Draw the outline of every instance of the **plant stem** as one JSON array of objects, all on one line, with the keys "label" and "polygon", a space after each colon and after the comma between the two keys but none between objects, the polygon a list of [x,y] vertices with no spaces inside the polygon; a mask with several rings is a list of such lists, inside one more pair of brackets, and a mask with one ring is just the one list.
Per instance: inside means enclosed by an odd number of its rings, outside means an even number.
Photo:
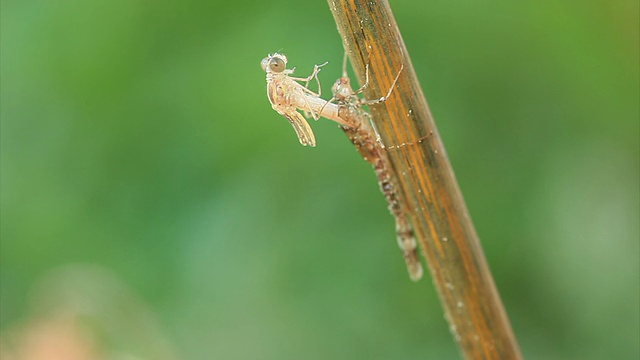
[{"label": "plant stem", "polygon": [[365,81],[365,65],[369,67],[369,84],[365,90],[366,99],[376,99],[385,95],[402,67],[403,69],[396,86],[387,101],[370,107],[372,116],[398,177],[397,182],[404,197],[408,213],[445,311],[451,332],[465,359],[522,359],[521,353],[502,304],[469,214],[452,169],[389,5],[386,0],[367,1],[363,0],[328,0],[329,4],[345,47],[360,83]]}]

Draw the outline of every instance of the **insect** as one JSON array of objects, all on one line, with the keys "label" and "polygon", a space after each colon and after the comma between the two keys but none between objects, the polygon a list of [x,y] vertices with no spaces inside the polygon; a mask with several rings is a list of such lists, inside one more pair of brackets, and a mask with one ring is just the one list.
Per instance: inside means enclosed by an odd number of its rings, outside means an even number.
[{"label": "insect", "polygon": [[365,70],[365,83],[356,92],[352,89],[346,70],[347,57],[345,53],[342,76],[337,80],[332,87],[333,98],[329,100],[329,104],[335,100],[343,114],[348,114],[349,124],[340,126],[366,162],[372,165],[377,176],[380,188],[388,203],[388,207],[395,220],[397,241],[405,260],[410,277],[415,282],[423,276],[423,270],[419,258],[416,242],[411,224],[403,207],[402,197],[395,184],[397,177],[388,157],[386,150],[372,124],[370,115],[361,107],[378,104],[387,100],[393,90],[404,67],[401,67],[386,96],[372,100],[366,100],[357,96],[368,86],[368,65]]},{"label": "insect", "polygon": [[[402,251],[410,277],[415,282],[423,276],[423,270],[418,256],[417,245],[409,219],[404,210],[403,200],[396,184],[397,178],[387,155],[385,147],[382,143],[370,120],[370,115],[361,107],[374,105],[386,101],[392,92],[404,67],[400,69],[386,96],[373,100],[362,99],[358,96],[368,85],[368,65],[366,69],[366,80],[364,85],[356,91],[352,89],[346,71],[346,53],[343,65],[343,74],[335,83],[332,88],[333,97],[328,101],[320,98],[321,90],[317,75],[323,65],[316,65],[311,75],[305,78],[292,77],[293,70],[286,69],[287,57],[277,53],[264,58],[261,64],[267,75],[267,94],[274,110],[288,119],[293,126],[302,145],[316,146],[315,137],[305,118],[296,110],[301,110],[309,114],[316,120],[321,116],[337,122],[365,160],[373,166],[381,189],[389,205],[389,210],[395,219],[398,244]],[[315,77],[319,89],[317,94],[306,87]],[[390,147],[395,148],[408,144]],[[304,86],[298,82],[306,82]]]},{"label": "insect", "polygon": [[[282,54],[275,53],[264,58],[261,63],[262,68],[266,71],[267,95],[273,109],[286,118],[294,128],[301,144],[314,147],[316,143],[315,137],[311,128],[304,117],[296,110],[300,109],[311,115],[316,120],[322,116],[342,124],[348,124],[338,116],[339,106],[328,102],[320,98],[321,88],[317,75],[321,67],[327,63],[316,65],[311,75],[305,78],[292,77],[293,69],[286,69],[287,58]],[[315,78],[318,83],[319,92],[315,93],[307,88],[308,83]],[[298,82],[306,82],[305,87]]]}]

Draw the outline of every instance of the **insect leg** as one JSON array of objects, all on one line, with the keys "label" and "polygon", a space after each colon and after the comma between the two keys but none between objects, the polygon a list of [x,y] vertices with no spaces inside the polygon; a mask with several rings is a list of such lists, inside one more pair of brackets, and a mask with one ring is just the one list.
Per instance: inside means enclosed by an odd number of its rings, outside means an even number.
[{"label": "insect leg", "polygon": [[[360,105],[374,105],[386,101],[390,96],[395,87],[398,80],[404,68],[404,64],[402,64],[401,67],[394,80],[386,95],[378,99],[370,100],[360,100]],[[368,73],[367,71],[366,75],[367,78],[365,84],[362,88],[357,91],[365,90],[364,89],[364,88],[368,83]],[[368,67],[367,65],[367,69],[368,71]]]},{"label": "insect leg", "polygon": [[378,142],[382,148],[387,150],[392,149],[398,149],[406,146],[410,146],[421,143],[432,135],[434,133],[430,130],[429,134],[422,136],[416,140],[414,141],[408,142],[404,142],[400,144],[387,146],[383,144],[381,139],[378,135],[377,140]]},{"label": "insect leg", "polygon": [[[312,73],[312,74],[305,78],[291,77],[290,78],[296,81],[302,82],[306,82],[304,88],[307,92],[311,94],[319,97],[321,94],[321,85],[318,77],[317,76],[320,71],[322,67],[328,64],[328,62],[318,65],[314,65],[314,69]],[[315,78],[318,85],[318,93],[316,93],[308,89],[309,82],[314,79]]]},{"label": "insect leg", "polygon": [[[368,86],[369,82],[369,64],[366,64],[365,67],[365,83],[358,89],[351,94],[354,96],[355,96],[363,92],[366,87]],[[361,102],[360,104],[366,105]]]}]

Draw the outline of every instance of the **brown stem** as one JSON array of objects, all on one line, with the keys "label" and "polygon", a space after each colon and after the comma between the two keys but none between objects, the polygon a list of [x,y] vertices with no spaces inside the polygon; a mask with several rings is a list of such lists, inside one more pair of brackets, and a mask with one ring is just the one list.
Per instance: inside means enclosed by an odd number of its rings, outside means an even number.
[{"label": "brown stem", "polygon": [[489,269],[479,241],[450,164],[387,0],[328,0],[329,4],[345,47],[361,85],[365,78],[365,65],[369,65],[369,85],[365,90],[366,99],[376,99],[385,95],[404,64],[396,87],[387,101],[370,107],[373,119],[383,141],[387,145],[389,157],[398,176],[398,184],[406,202],[406,210],[409,214],[445,311],[451,332],[465,359],[522,359],[521,354]]}]

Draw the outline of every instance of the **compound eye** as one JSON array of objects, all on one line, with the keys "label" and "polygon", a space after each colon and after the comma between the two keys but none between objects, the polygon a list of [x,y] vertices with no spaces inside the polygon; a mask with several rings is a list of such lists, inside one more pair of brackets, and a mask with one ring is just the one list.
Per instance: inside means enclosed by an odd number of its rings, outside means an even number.
[{"label": "compound eye", "polygon": [[278,57],[273,57],[275,58],[271,58],[268,65],[269,65],[269,69],[274,72],[277,73],[283,72],[285,70],[286,64],[284,60]]},{"label": "compound eye", "polygon": [[269,61],[269,57],[265,58],[261,61],[261,66],[264,71],[266,71],[266,67],[267,67]]},{"label": "compound eye", "polygon": [[348,86],[341,87],[339,90],[340,96],[344,97],[342,98],[346,98],[348,97],[353,93],[350,87],[350,86],[346,85]]},{"label": "compound eye", "polygon": [[340,90],[340,84],[341,86],[339,79],[332,87],[332,92],[334,95],[338,95],[338,93]]}]

